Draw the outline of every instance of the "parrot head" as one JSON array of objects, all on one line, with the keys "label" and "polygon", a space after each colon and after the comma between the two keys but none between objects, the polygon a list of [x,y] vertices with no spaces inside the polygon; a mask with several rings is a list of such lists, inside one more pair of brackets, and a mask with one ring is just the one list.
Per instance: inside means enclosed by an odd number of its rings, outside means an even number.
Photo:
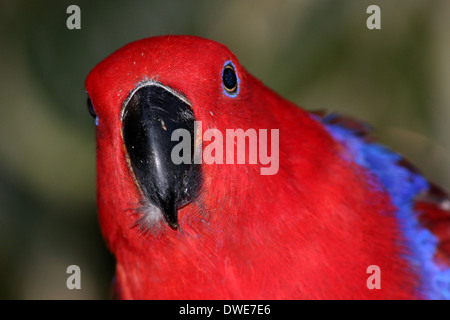
[{"label": "parrot head", "polygon": [[[178,228],[180,210],[198,198],[201,190],[211,184],[210,174],[203,174],[208,170],[193,161],[202,137],[197,132],[210,128],[215,128],[224,132],[229,128],[265,128],[276,127],[268,104],[262,102],[270,91],[259,85],[259,81],[247,72],[228,48],[216,42],[193,36],[164,36],[145,39],[128,44],[111,55],[96,66],[87,77],[86,84],[89,110],[96,120],[97,148],[97,185],[99,213],[102,227],[108,234],[117,232],[124,226],[128,228],[133,218],[121,212],[138,213],[137,225],[144,231],[157,231],[168,227],[173,231]],[[173,140],[173,134],[182,129],[189,134],[186,143],[190,146],[189,163],[173,163],[173,153],[179,140]]]}]

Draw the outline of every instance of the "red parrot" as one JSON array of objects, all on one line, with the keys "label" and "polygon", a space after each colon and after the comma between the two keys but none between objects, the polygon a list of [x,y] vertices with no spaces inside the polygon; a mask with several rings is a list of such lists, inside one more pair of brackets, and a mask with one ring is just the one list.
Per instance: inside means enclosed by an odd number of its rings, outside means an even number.
[{"label": "red parrot", "polygon": [[116,297],[124,299],[450,299],[450,201],[447,193],[427,180],[402,157],[373,141],[365,125],[340,115],[308,112],[278,95],[245,70],[227,46],[200,37],[171,35],[147,38],[124,46],[99,63],[89,74],[86,81],[89,110],[96,119],[97,154],[97,198],[100,226],[107,245],[116,258]]}]

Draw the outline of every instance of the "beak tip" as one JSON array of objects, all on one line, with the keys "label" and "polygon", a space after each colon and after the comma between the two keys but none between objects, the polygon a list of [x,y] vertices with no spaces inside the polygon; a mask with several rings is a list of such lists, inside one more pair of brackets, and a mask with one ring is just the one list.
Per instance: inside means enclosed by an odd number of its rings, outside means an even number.
[{"label": "beak tip", "polygon": [[178,226],[178,222],[170,222],[169,224],[172,229],[177,230]]},{"label": "beak tip", "polygon": [[178,226],[178,222],[177,218],[173,219],[170,219],[166,214],[166,218],[169,225],[173,230],[177,230]]},{"label": "beak tip", "polygon": [[178,214],[175,202],[171,201],[169,201],[163,204],[166,204],[161,208],[164,216],[165,217],[167,222],[172,229],[175,230],[178,228]]}]

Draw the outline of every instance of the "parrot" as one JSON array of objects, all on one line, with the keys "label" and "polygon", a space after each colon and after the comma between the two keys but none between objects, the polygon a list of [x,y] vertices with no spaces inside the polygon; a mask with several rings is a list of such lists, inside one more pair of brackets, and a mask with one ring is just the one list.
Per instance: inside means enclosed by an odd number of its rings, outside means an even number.
[{"label": "parrot", "polygon": [[98,222],[106,245],[115,257],[114,299],[190,300],[283,300],[450,299],[450,197],[445,189],[427,180],[417,168],[402,156],[376,141],[368,124],[334,112],[308,111],[276,93],[242,66],[233,52],[221,43],[193,35],[161,35],[134,41],[117,50],[96,65],[85,80],[88,110],[95,119]]}]

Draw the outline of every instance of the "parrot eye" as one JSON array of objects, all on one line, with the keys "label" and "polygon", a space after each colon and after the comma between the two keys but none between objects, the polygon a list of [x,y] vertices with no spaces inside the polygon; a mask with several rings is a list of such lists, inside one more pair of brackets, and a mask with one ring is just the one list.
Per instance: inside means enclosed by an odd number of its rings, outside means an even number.
[{"label": "parrot eye", "polygon": [[235,69],[232,63],[230,62],[225,65],[222,75],[223,86],[226,94],[233,97],[236,96],[238,89],[238,80]]},{"label": "parrot eye", "polygon": [[93,116],[92,117],[96,118],[97,116],[94,110],[94,108],[90,98],[88,97],[87,101],[87,105],[89,113]]},{"label": "parrot eye", "polygon": [[93,116],[94,118],[97,117],[97,115],[94,110],[94,106],[92,104],[91,98],[88,97],[87,106],[88,104],[88,110],[92,117]]},{"label": "parrot eye", "polygon": [[88,97],[87,101],[87,105],[89,113],[95,118],[95,124],[98,125],[99,119],[98,121],[98,116],[96,114],[92,103],[90,98]]}]

